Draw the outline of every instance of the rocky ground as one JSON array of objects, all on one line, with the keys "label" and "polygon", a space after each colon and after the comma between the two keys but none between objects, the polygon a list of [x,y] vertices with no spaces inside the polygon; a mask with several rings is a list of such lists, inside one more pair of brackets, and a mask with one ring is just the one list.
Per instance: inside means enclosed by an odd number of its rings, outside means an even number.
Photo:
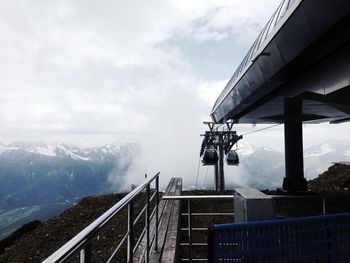
[{"label": "rocky ground", "polygon": [[[89,197],[82,199],[80,203],[73,207],[67,210],[59,216],[38,225],[33,229],[24,232],[20,238],[13,240],[11,244],[1,248],[3,252],[0,256],[0,262],[40,262],[69,240],[124,196],[125,195],[105,195],[97,197]],[[115,242],[123,231],[125,227],[117,223],[117,220],[126,220],[126,213],[122,213],[115,221],[110,224],[106,230],[96,239],[92,246],[98,246],[97,253],[102,253],[102,248],[106,243]]]},{"label": "rocky ground", "polygon": [[[124,196],[124,194],[119,194],[115,195],[107,195],[95,197],[89,197],[82,199],[80,203],[73,207],[67,210],[59,216],[44,222],[35,221],[25,226],[8,238],[0,242],[0,262],[40,262],[46,258],[109,208]],[[335,164],[317,178],[309,182],[309,188],[316,193],[316,198],[307,202],[300,200],[278,201],[276,209],[281,218],[292,216],[298,216],[318,214],[322,213],[323,206],[321,201],[325,199],[327,213],[341,212],[350,211],[350,166],[342,164]],[[125,210],[119,215],[113,219],[93,241],[92,246],[95,253],[93,258],[93,262],[105,262],[116,246],[122,238],[126,231],[127,214]],[[193,202],[192,207],[193,212],[199,211],[216,212],[233,212],[233,202],[229,200],[225,201],[211,201],[201,200]],[[198,227],[206,227],[214,223],[232,222],[233,218],[229,216],[225,218],[212,218],[198,217],[193,220],[193,226]],[[198,242],[206,242],[206,233],[202,234],[195,233],[193,238]],[[142,195],[135,203],[136,210],[140,210],[145,198]],[[114,262],[124,262],[125,254],[125,249],[123,249]],[[190,191],[182,194],[213,194],[213,192],[207,191]],[[182,204],[182,212],[187,213],[187,203]],[[182,242],[186,242],[186,233],[181,233]],[[186,218],[182,218],[182,226],[186,227]],[[232,191],[227,191],[223,194],[232,194]],[[78,262],[77,256],[72,261]],[[186,248],[182,253],[187,254]],[[140,230],[136,227],[136,232]]]},{"label": "rocky ground", "polygon": [[308,186],[311,191],[322,193],[331,193],[349,191],[350,189],[350,165],[340,164],[335,164],[326,171],[313,180],[309,181]]}]

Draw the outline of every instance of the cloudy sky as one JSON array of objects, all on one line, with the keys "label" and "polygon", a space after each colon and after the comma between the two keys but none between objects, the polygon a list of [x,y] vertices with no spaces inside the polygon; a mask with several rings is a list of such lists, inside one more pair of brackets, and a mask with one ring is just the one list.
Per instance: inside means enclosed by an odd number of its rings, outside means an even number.
[{"label": "cloudy sky", "polygon": [[[17,140],[44,140],[67,141],[83,144],[105,143],[117,141],[138,141],[144,146],[144,158],[141,163],[150,170],[162,169],[169,173],[182,175],[188,171],[196,170],[200,139],[199,134],[205,129],[201,122],[209,119],[209,114],[215,100],[278,4],[279,0],[173,0],[131,1],[109,0],[100,1],[80,0],[38,1],[14,0],[0,2],[0,141],[7,143]],[[283,131],[281,126],[265,132],[247,136],[246,143],[270,146],[279,149],[283,144]],[[305,127],[305,144],[313,144],[332,136],[335,130],[324,125],[318,127],[318,135],[314,135],[314,128]],[[245,133],[262,127],[246,125],[237,127],[238,133]],[[350,125],[339,125],[336,130],[345,133],[349,130]],[[176,171],[168,166],[183,167]]]}]

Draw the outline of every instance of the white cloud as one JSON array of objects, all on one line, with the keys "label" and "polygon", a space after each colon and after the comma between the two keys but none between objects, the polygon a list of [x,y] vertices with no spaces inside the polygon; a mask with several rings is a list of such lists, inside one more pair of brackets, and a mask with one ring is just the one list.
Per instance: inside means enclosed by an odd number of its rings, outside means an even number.
[{"label": "white cloud", "polygon": [[[143,160],[150,168],[156,170],[160,167],[169,175],[184,175],[188,170],[191,176],[196,169],[200,139],[199,134],[203,130],[201,122],[209,119],[209,114],[216,98],[225,85],[227,77],[216,77],[216,73],[225,70],[233,73],[235,63],[241,59],[242,48],[247,50],[278,4],[276,0],[249,0],[245,1],[231,0],[190,0],[118,1],[110,0],[99,1],[85,0],[24,1],[15,0],[0,2],[0,141],[36,139],[90,141],[138,140],[143,144],[148,157]],[[230,53],[215,44],[224,44]],[[202,53],[197,53],[198,45],[202,45]],[[209,73],[204,75],[204,63]],[[235,53],[230,49],[240,49]],[[183,167],[177,171],[172,168]],[[227,54],[233,54],[229,59]]]},{"label": "white cloud", "polygon": [[197,90],[198,97],[204,100],[209,104],[207,105],[214,105],[215,102],[217,98],[218,97],[228,81],[229,80],[217,80],[215,81],[204,81],[198,86],[196,92]]},{"label": "white cloud", "polygon": [[[184,57],[180,49],[173,44],[164,45],[173,35],[182,32],[193,32],[203,41],[214,38],[217,42],[231,32],[232,22],[237,19],[243,23],[242,13],[254,19],[255,15],[246,11],[247,7],[239,1],[158,1],[147,2],[133,1],[110,1],[101,2],[89,1],[40,1],[33,2],[25,1],[1,2],[0,7],[0,32],[2,36],[0,40],[0,87],[2,94],[0,101],[0,119],[6,128],[0,129],[0,134],[5,135],[9,133],[16,135],[15,130],[25,130],[29,133],[40,128],[43,133],[62,132],[117,132],[143,128],[150,119],[157,117],[160,101],[165,99],[169,89],[175,89],[174,96],[181,96],[181,90],[183,86],[196,92],[200,91],[200,97],[207,101],[212,94],[217,94],[220,87],[216,85],[215,92],[203,87],[212,87],[211,82],[206,83],[205,76],[196,75],[190,58]],[[195,23],[200,20],[204,21],[204,27]],[[218,84],[224,83],[219,79]]]},{"label": "white cloud", "polygon": [[202,10],[201,16],[194,20],[196,26],[192,28],[193,32],[186,30],[198,41],[205,41],[209,40],[218,41],[232,36],[238,42],[251,45],[252,40],[256,38],[261,29],[272,15],[272,10],[277,7],[278,2],[270,0],[269,1],[251,0],[246,1],[223,1],[215,2],[211,1],[211,5],[205,1],[209,8]]}]

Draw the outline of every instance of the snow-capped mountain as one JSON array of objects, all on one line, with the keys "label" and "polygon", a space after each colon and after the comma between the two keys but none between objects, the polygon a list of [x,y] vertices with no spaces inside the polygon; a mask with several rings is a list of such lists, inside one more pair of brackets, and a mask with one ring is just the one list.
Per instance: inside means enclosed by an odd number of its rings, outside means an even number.
[{"label": "snow-capped mountain", "polygon": [[238,153],[240,157],[247,156],[248,156],[254,153],[257,149],[257,147],[255,147],[255,146],[243,143],[238,143],[236,152]]},{"label": "snow-capped mountain", "polygon": [[4,144],[2,143],[1,143],[0,144],[0,155],[4,149],[8,147]]},{"label": "snow-capped mountain", "polygon": [[240,159],[240,165],[243,169],[245,174],[245,184],[248,186],[255,187],[260,189],[265,188],[272,188],[279,187],[283,179],[284,171],[284,158],[283,153],[268,147],[257,147],[249,145],[243,145],[238,152]]},{"label": "snow-capped mountain", "polygon": [[[240,174],[240,179],[243,183],[243,186],[246,186],[260,188],[270,188],[281,187],[283,179],[285,175],[284,164],[284,148],[279,151],[266,147],[257,147],[239,142],[237,152],[240,159],[240,165],[231,169],[226,168],[226,178],[236,173]],[[325,171],[331,166],[333,162],[346,161],[350,161],[350,142],[346,141],[334,140],[332,141],[328,141],[322,144],[313,146],[305,149],[304,152],[304,165],[305,177],[309,180],[314,178]]]},{"label": "snow-capped mountain", "polygon": [[[63,187],[74,195],[81,190],[85,194],[103,191],[110,175],[112,171],[126,171],[139,151],[139,145],[131,143],[118,143],[97,147],[82,148],[66,143],[58,143],[52,144],[41,143],[16,142],[8,145],[3,145],[0,152],[0,198],[3,198],[2,202],[13,195],[24,190],[32,191],[34,187],[43,183],[48,184],[45,188],[58,188]],[[103,187],[99,184],[91,184],[96,182],[103,182]],[[88,184],[92,187],[83,187]],[[69,183],[64,181],[69,179]],[[56,181],[52,184],[52,180]]]},{"label": "snow-capped mountain", "polygon": [[[69,205],[78,198],[91,195],[96,195],[112,191],[119,191],[123,183],[123,179],[139,152],[139,145],[132,143],[118,143],[97,147],[83,148],[65,143],[42,143],[17,142],[7,145],[0,145],[0,235],[7,229],[34,219],[43,219],[43,215],[48,216],[53,216],[53,212],[57,213],[58,205],[62,210],[62,204]],[[10,220],[3,221],[10,216]]]},{"label": "snow-capped mountain", "polygon": [[322,144],[313,146],[305,150],[304,155],[304,157],[308,158],[313,157],[317,157],[325,155],[332,153],[337,153],[343,156],[348,156],[349,159],[350,155],[350,142],[346,141],[336,140],[331,140]]},{"label": "snow-capped mountain", "polygon": [[304,166],[305,174],[306,178],[310,179],[314,178],[325,171],[335,162],[346,161],[350,161],[350,142],[346,141],[336,140],[331,140],[319,145],[313,146],[309,148],[304,151]]},{"label": "snow-capped mountain", "polygon": [[96,147],[82,148],[71,144],[65,143],[54,143],[34,142],[36,143],[28,142],[15,142],[8,145],[2,144],[0,142],[0,155],[6,155],[18,153],[19,154],[23,153],[39,155],[47,157],[68,158],[85,161],[94,161],[103,160],[109,157],[120,157],[121,153],[125,147],[135,147],[136,145],[128,143],[117,143],[101,146],[103,147]]}]

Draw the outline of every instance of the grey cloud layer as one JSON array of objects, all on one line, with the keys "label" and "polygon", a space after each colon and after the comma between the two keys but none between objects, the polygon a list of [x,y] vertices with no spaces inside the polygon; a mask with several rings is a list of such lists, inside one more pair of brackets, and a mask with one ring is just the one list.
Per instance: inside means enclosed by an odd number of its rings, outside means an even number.
[{"label": "grey cloud layer", "polygon": [[[201,122],[207,119],[215,99],[251,44],[278,4],[276,0],[225,0],[213,1],[209,0],[97,1],[88,0],[26,1],[13,0],[0,2],[0,133],[1,141],[9,142],[13,140],[36,139],[87,141],[117,141],[121,139],[138,140],[144,147],[145,155],[138,169],[143,169],[146,164],[155,170],[162,169],[171,176],[191,170],[196,169],[200,140]],[[174,165],[182,169],[178,171],[173,170]]]},{"label": "grey cloud layer", "polygon": [[[194,46],[199,42],[223,40],[237,33],[234,29],[244,21],[254,20],[258,23],[265,23],[247,12],[247,8],[238,1],[219,1],[215,3],[211,1],[83,1],[5,1],[0,4],[0,32],[2,36],[0,43],[0,87],[2,94],[0,101],[0,119],[2,126],[0,132],[3,136],[12,135],[22,136],[27,133],[62,133],[125,132],[135,129],[142,129],[150,121],[157,118],[166,101],[168,90],[172,90],[175,96],[182,97],[182,89],[190,89],[194,97],[206,87],[213,87],[204,75],[198,75],[198,66],[190,61],[197,55],[186,53],[183,46],[168,42],[177,33],[189,39],[189,46]],[[267,15],[270,11],[268,7],[263,9]],[[263,1],[258,1],[257,6],[262,6]],[[223,32],[225,37],[217,37]],[[273,6],[272,1],[266,6]]]}]

